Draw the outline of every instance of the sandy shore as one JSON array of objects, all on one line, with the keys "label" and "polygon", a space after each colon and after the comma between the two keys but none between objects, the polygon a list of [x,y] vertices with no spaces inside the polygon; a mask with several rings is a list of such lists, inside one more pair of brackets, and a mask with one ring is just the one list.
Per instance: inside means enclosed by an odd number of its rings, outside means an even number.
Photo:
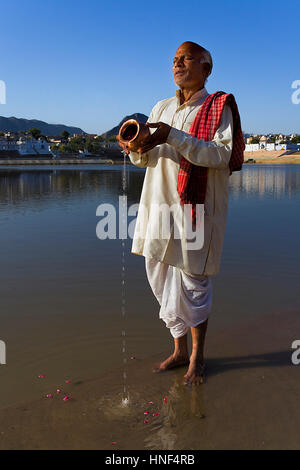
[{"label": "sandy shore", "polygon": [[254,159],[256,164],[300,164],[300,152],[297,153],[286,155],[285,152],[277,151],[259,151],[255,152],[244,152],[244,158],[245,164],[248,159]]},{"label": "sandy shore", "polygon": [[[64,393],[56,395],[54,386],[47,385],[47,378],[39,381],[41,398],[0,409],[0,449],[192,449],[299,449],[300,413],[298,403],[300,388],[299,374],[300,368],[291,364],[291,345],[299,329],[299,313],[291,311],[269,315],[249,321],[245,320],[234,326],[223,328],[212,326],[208,333],[206,357],[207,375],[206,382],[198,388],[186,388],[182,383],[184,368],[162,374],[152,374],[151,365],[168,353],[142,359],[138,357],[128,363],[129,406],[122,406],[122,369],[114,370],[100,377],[82,380],[78,379],[62,386]],[[45,398],[45,394],[50,392],[54,393],[54,398]],[[62,399],[66,393],[71,399],[65,403]],[[149,411],[146,424],[144,411]]]}]

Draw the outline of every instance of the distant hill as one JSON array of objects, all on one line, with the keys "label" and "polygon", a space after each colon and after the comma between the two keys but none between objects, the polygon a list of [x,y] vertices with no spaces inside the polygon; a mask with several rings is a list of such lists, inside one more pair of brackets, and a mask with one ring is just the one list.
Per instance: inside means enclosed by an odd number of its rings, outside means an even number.
[{"label": "distant hill", "polygon": [[106,132],[101,135],[104,139],[107,139],[118,134],[120,128],[124,122],[130,119],[135,119],[139,122],[143,123],[147,123],[146,122],[148,118],[147,116],[141,113],[137,113],[124,117],[122,121],[117,126]]},{"label": "distant hill", "polygon": [[62,131],[67,130],[71,135],[75,133],[77,134],[85,133],[83,130],[77,127],[68,126],[60,124],[49,124],[45,122],[38,120],[31,120],[20,118],[12,117],[8,117],[10,118],[0,116],[0,131],[4,132],[8,132],[27,131],[32,128],[38,128],[43,135],[52,136],[56,136],[60,135]]}]

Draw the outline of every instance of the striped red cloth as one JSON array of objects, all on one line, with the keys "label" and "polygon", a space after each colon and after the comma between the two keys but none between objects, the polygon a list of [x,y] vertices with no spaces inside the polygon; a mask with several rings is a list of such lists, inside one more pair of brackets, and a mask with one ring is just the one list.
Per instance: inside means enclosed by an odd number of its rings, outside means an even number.
[{"label": "striped red cloth", "polygon": [[[208,95],[196,116],[190,129],[189,134],[199,139],[203,139],[206,141],[212,141],[215,134],[219,126],[223,109],[226,103],[231,107],[233,118],[233,145],[231,157],[229,163],[230,175],[234,171],[241,170],[244,159],[244,153],[245,145],[241,125],[239,111],[234,96],[221,91]],[[180,166],[178,176],[177,188],[180,198],[181,204],[192,204],[193,210],[193,219],[195,219],[195,204],[204,204],[207,185],[208,168],[194,165],[182,157],[180,162]]]}]

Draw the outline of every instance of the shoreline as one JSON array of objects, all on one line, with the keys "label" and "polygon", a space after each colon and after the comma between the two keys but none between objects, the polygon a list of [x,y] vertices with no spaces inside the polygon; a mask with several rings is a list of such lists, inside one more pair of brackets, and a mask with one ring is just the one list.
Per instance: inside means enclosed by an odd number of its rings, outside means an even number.
[{"label": "shoreline", "polygon": [[[98,161],[100,160],[91,159],[82,161],[73,159],[71,160],[17,160],[0,160],[0,167],[11,166],[11,167],[18,166],[40,166],[45,165],[55,166],[70,165],[83,166],[92,164],[103,165],[122,165],[124,160],[112,160],[110,159]],[[272,158],[260,157],[256,157],[254,162],[249,162],[245,161],[243,165],[257,165],[255,164],[264,165],[294,165],[300,164],[300,156],[298,157],[288,157],[284,159]],[[126,162],[131,165],[133,164],[129,161]]]},{"label": "shoreline", "polygon": [[[31,158],[20,158],[16,159],[8,158],[0,158],[0,166],[17,166],[46,165],[60,166],[61,165],[85,165],[89,164],[110,165],[118,165],[123,164],[123,158],[122,154],[118,155],[114,151],[105,158],[87,158],[83,159],[79,158],[63,158],[59,159]],[[255,152],[244,152],[244,164],[285,164],[300,164],[300,152],[288,154],[288,156],[285,152],[279,151],[259,151]],[[130,160],[128,158],[126,163],[131,164]],[[254,161],[247,161],[252,160]]]},{"label": "shoreline", "polygon": [[18,166],[22,165],[26,166],[37,165],[49,165],[58,166],[67,164],[76,165],[96,164],[103,165],[118,165],[123,163],[123,160],[112,160],[114,159],[85,159],[84,160],[78,159],[62,159],[56,160],[46,159],[48,160],[42,159],[32,159],[8,160],[10,159],[4,160],[0,160],[0,166]]}]

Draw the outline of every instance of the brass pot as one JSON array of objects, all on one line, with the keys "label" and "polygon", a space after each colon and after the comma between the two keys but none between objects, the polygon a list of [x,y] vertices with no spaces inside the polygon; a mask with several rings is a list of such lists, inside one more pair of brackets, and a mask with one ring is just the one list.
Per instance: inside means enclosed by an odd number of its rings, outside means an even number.
[{"label": "brass pot", "polygon": [[132,151],[137,151],[141,143],[144,139],[150,135],[149,128],[145,124],[141,123],[134,119],[130,119],[123,123],[120,129],[118,136],[119,141],[127,145],[128,149]]}]

